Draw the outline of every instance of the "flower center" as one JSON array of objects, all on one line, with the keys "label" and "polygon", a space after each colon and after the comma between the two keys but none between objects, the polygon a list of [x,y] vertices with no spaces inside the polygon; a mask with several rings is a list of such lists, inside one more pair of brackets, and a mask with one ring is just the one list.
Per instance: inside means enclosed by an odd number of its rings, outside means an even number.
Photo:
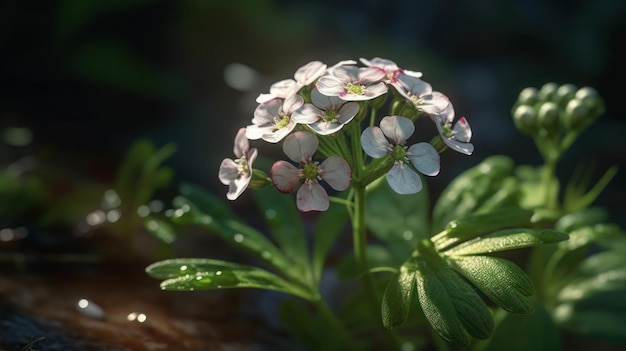
[{"label": "flower center", "polygon": [[407,94],[410,99],[414,104],[415,106],[419,106],[419,105],[423,104],[423,100],[419,97],[416,95],[409,92]]},{"label": "flower center", "polygon": [[332,110],[328,110],[324,112],[323,120],[326,122],[331,123],[337,123],[337,115],[338,115],[337,111]]},{"label": "flower center", "polygon": [[235,161],[238,165],[238,174],[241,175],[248,175],[250,172],[248,165],[248,162],[246,156],[242,156],[241,158],[235,160]]},{"label": "flower center", "polygon": [[406,162],[408,161],[407,152],[407,147],[406,147],[402,145],[395,145],[391,153],[391,157],[396,161],[402,162]]},{"label": "flower center", "polygon": [[346,87],[346,91],[348,94],[359,95],[363,95],[365,91],[366,87],[363,85],[359,84],[347,83]]},{"label": "flower center", "polygon": [[443,134],[446,138],[450,139],[453,135],[454,134],[451,126],[452,125],[446,124],[442,127],[442,130]]},{"label": "flower center", "polygon": [[286,115],[280,115],[275,118],[274,124],[277,129],[280,129],[284,128],[288,125],[290,121],[290,117]]},{"label": "flower center", "polygon": [[302,173],[305,180],[316,180],[318,177],[318,164],[315,162],[308,162],[303,165],[302,169]]}]

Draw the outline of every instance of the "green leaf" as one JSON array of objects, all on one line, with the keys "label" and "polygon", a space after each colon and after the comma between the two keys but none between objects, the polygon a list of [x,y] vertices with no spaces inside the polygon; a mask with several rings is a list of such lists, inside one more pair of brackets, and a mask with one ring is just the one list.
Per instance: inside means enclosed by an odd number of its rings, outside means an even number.
[{"label": "green leaf", "polygon": [[[590,177],[585,175],[578,176],[576,173],[566,187],[564,198],[564,203],[565,207],[568,212],[573,212],[581,210],[589,206],[602,192],[608,184],[614,177],[617,173],[618,169],[616,165],[608,169],[597,183],[588,192],[584,193],[589,185]],[[585,167],[587,170],[593,167]]]},{"label": "green leaf", "polygon": [[428,226],[429,200],[427,188],[424,182],[424,187],[419,193],[409,196],[399,194],[392,190],[385,180],[367,194],[365,221],[367,228],[378,238],[385,242],[385,246],[395,255],[403,259],[409,256],[419,240],[426,238],[429,233]]},{"label": "green leaf", "polygon": [[558,295],[559,301],[574,301],[588,297],[600,291],[619,290],[626,290],[626,266],[622,265],[605,271],[596,273],[595,275],[582,277],[574,280],[569,283],[562,288]]},{"label": "green leaf", "polygon": [[256,288],[274,290],[297,295],[306,298],[311,298],[309,294],[297,288],[276,275],[265,270],[255,267],[218,260],[201,258],[180,258],[161,261],[149,265],[145,271],[155,279],[164,279],[160,286],[164,290],[186,291],[231,288]]},{"label": "green leaf", "polygon": [[165,243],[169,244],[175,241],[176,237],[176,234],[170,224],[166,222],[156,218],[151,217],[147,217],[144,221],[144,226],[146,230],[159,239]]},{"label": "green leaf", "polygon": [[586,338],[591,338],[626,345],[626,312],[623,295],[626,291],[617,291],[612,297],[605,294],[597,294],[598,298],[594,301],[605,301],[599,306],[595,306],[588,304],[579,307],[579,303],[574,304],[570,303],[559,304],[555,309],[554,317],[560,327],[563,329]]},{"label": "green leaf", "polygon": [[514,313],[529,313],[533,312],[533,307],[531,301],[525,296],[530,296],[534,291],[533,283],[523,270],[513,263],[509,261],[495,257],[481,256],[456,256],[449,260],[452,268],[470,281],[488,297],[499,306],[508,311]]},{"label": "green leaf", "polygon": [[510,208],[499,208],[486,213],[477,213],[453,220],[447,225],[445,231],[435,235],[432,239],[438,250],[443,250],[453,245],[497,230],[514,227],[521,227],[530,225],[533,211],[516,207]]},{"label": "green leaf", "polygon": [[316,281],[319,282],[322,272],[324,263],[328,253],[335,241],[338,235],[341,234],[348,220],[348,213],[346,210],[345,206],[334,203],[331,203],[328,210],[320,214],[320,215],[316,222],[313,246],[313,273]]},{"label": "green leaf", "polygon": [[[441,231],[453,219],[462,217],[476,212],[483,206],[488,209],[507,203],[511,199],[516,197],[517,190],[514,182],[510,180],[506,181],[506,186],[502,186],[505,179],[510,178],[514,167],[514,162],[510,157],[501,155],[486,157],[481,163],[460,174],[442,191],[433,208],[433,231]],[[498,192],[504,188],[503,192]]]},{"label": "green leaf", "polygon": [[[519,181],[521,196],[519,205],[524,208],[544,208],[546,205],[546,199],[550,198],[552,199],[557,198],[559,189],[560,188],[559,181],[555,176],[551,176],[549,182],[550,184],[547,185],[543,176],[544,171],[543,167],[536,167],[525,165],[521,165],[516,168],[515,173]],[[550,194],[547,193],[549,190]]]},{"label": "green leaf", "polygon": [[270,229],[270,233],[285,255],[294,262],[298,262],[303,267],[309,267],[310,265],[305,232],[301,214],[296,208],[293,197],[278,192],[272,187],[265,187],[265,188],[254,191],[254,198],[264,218]]},{"label": "green leaf", "polygon": [[416,279],[415,270],[410,268],[406,263],[400,268],[400,272],[391,278],[385,290],[382,302],[382,317],[384,326],[390,329],[398,326],[404,323],[408,317],[411,305],[411,301]]},{"label": "green leaf", "polygon": [[498,231],[486,236],[473,239],[462,243],[444,252],[448,255],[472,255],[497,252],[534,246],[546,243],[553,243],[569,239],[568,235],[558,231],[546,229],[544,230],[537,230],[526,228],[517,228],[513,229],[507,229]]},{"label": "green leaf", "polygon": [[531,314],[520,315],[507,313],[503,320],[498,324],[488,346],[484,351],[498,351],[502,350],[513,351],[526,351],[530,350],[545,351],[554,351],[562,349],[561,336],[560,332],[554,323],[550,315],[541,304],[536,303],[533,305],[535,312]]},{"label": "green leaf", "polygon": [[569,232],[582,227],[589,226],[604,222],[608,219],[608,214],[606,209],[602,207],[591,207],[580,211],[569,213],[561,217],[555,224],[555,229],[565,232]]}]

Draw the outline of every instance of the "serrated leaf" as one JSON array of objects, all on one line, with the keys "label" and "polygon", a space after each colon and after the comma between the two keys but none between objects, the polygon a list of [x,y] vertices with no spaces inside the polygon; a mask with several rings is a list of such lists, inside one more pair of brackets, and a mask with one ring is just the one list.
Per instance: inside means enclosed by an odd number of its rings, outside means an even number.
[{"label": "serrated leaf", "polygon": [[415,272],[410,270],[406,264],[400,268],[400,272],[391,278],[385,290],[382,302],[382,317],[384,326],[390,329],[398,326],[404,323],[408,317],[411,304],[412,295],[415,285]]},{"label": "serrated leaf", "polygon": [[558,231],[546,229],[547,230],[535,230],[527,228],[516,228],[497,231],[489,235],[464,242],[445,251],[445,255],[472,255],[497,252],[534,246],[546,243],[553,243],[565,240],[569,237],[567,235]]},{"label": "serrated leaf", "polygon": [[161,288],[165,290],[186,291],[229,288],[256,288],[273,290],[309,297],[306,293],[274,274],[260,268],[218,260],[199,258],[180,258],[161,261],[151,264],[146,268],[146,272],[154,278],[162,279]]},{"label": "serrated leaf", "polygon": [[169,244],[175,241],[176,237],[176,233],[169,223],[153,217],[149,217],[144,220],[144,226],[146,230],[157,238],[166,243]]},{"label": "serrated leaf", "polygon": [[497,326],[488,346],[484,351],[499,351],[503,350],[512,351],[526,351],[530,350],[545,351],[553,351],[562,349],[560,331],[553,322],[551,317],[542,305],[536,303],[534,306],[535,312],[531,314],[507,314],[501,322]]},{"label": "serrated leaf", "polygon": [[514,313],[530,313],[534,310],[531,301],[526,297],[532,294],[534,290],[533,283],[523,270],[513,263],[509,261],[495,257],[481,256],[456,256],[449,260],[452,268],[470,281],[488,297],[499,306],[508,311]]}]

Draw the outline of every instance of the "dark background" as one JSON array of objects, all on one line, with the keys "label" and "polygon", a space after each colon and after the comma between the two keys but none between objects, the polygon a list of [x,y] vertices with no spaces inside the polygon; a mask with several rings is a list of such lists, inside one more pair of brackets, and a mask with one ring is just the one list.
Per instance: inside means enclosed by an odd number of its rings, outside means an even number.
[{"label": "dark background", "polygon": [[[314,59],[331,64],[343,59],[385,57],[408,69],[424,72],[424,79],[451,98],[458,116],[465,115],[472,125],[476,152],[469,157],[451,152],[442,154],[442,174],[428,182],[437,192],[455,175],[491,154],[510,154],[520,163],[539,164],[540,159],[530,139],[516,131],[510,117],[510,108],[521,88],[552,82],[594,86],[606,100],[606,114],[583,135],[565,157],[558,171],[568,177],[579,160],[595,161],[597,179],[610,164],[624,164],[626,146],[623,99],[623,82],[625,75],[623,46],[626,39],[626,3],[620,0],[554,1],[527,0],[507,1],[296,1],[276,0],[208,1],[120,0],[0,1],[0,130],[23,126],[32,132],[33,140],[26,146],[1,144],[0,161],[4,166],[27,154],[34,154],[42,162],[64,170],[70,178],[110,181],[123,155],[134,141],[145,136],[159,145],[174,142],[179,150],[167,163],[175,168],[177,180],[194,181],[219,194],[227,191],[217,180],[218,163],[225,157],[232,157],[232,140],[237,128],[250,124],[257,94],[268,91],[271,82],[291,77],[297,68]],[[613,217],[622,221],[623,176],[620,172],[597,203],[609,207]],[[235,63],[246,65],[258,73],[255,79],[236,90],[223,77],[228,66]]]}]

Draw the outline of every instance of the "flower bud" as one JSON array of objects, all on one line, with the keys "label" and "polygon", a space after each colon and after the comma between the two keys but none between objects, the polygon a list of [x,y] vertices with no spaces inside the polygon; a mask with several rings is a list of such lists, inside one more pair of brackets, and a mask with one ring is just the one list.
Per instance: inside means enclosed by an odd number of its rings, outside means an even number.
[{"label": "flower bud", "polygon": [[252,189],[261,189],[266,186],[272,183],[270,179],[265,172],[262,171],[258,169],[253,169],[252,172],[252,176],[249,184],[248,187]]},{"label": "flower bud", "polygon": [[559,105],[560,107],[564,108],[571,99],[575,96],[577,89],[573,84],[563,84],[556,90],[553,101]]},{"label": "flower bud", "polygon": [[582,87],[576,92],[575,97],[578,99],[582,100],[585,105],[589,108],[590,112],[590,117],[588,118],[594,119],[600,116],[604,111],[604,104],[602,99],[594,88],[590,87]]},{"label": "flower bud", "polygon": [[561,117],[560,119],[561,112],[558,106],[553,102],[544,102],[539,108],[537,115],[537,122],[543,133],[545,133],[545,136],[550,137],[556,135],[558,131]]},{"label": "flower bud", "polygon": [[532,106],[533,105],[538,101],[538,91],[536,88],[532,87],[527,87],[521,91],[518,97],[517,102],[518,105],[523,105],[523,104]]},{"label": "flower bud", "polygon": [[574,130],[580,130],[584,128],[591,121],[589,108],[582,100],[578,99],[571,99],[568,103],[565,109],[564,120],[566,128]]},{"label": "flower bud", "polygon": [[543,85],[540,90],[539,90],[537,95],[539,102],[552,101],[559,86],[555,83],[551,82]]},{"label": "flower bud", "polygon": [[515,125],[517,129],[526,134],[532,135],[536,132],[537,128],[537,119],[535,109],[528,105],[520,105],[514,110],[513,114],[513,118]]}]

